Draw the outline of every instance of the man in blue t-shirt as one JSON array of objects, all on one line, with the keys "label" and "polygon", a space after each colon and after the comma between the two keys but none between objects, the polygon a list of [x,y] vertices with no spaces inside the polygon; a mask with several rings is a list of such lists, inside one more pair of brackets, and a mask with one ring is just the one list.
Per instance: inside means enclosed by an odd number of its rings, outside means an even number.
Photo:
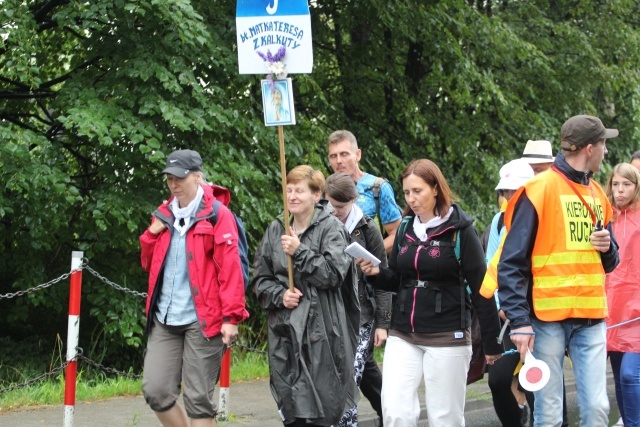
[{"label": "man in blue t-shirt", "polygon": [[[364,214],[372,218],[383,227],[385,232],[384,244],[388,255],[391,251],[396,231],[401,221],[402,212],[395,200],[393,188],[387,181],[370,174],[360,171],[359,162],[361,158],[361,151],[358,147],[357,141],[353,133],[346,130],[339,130],[332,133],[328,139],[328,155],[331,167],[335,173],[344,173],[350,175],[356,182],[359,195],[356,202]],[[379,190],[379,218],[374,195],[374,190]]]},{"label": "man in blue t-shirt", "polygon": [[[402,219],[402,212],[395,200],[393,189],[389,182],[360,170],[358,162],[361,158],[361,151],[358,147],[355,136],[347,130],[340,130],[332,133],[328,139],[328,157],[334,173],[343,173],[351,176],[356,183],[358,195],[356,202],[364,214],[372,218],[383,227],[387,235],[384,239],[384,244],[387,254],[391,251],[396,231]],[[373,345],[382,346],[387,338],[387,329],[375,327],[375,340],[371,339],[368,355],[364,363],[363,375],[360,384],[360,389],[380,418],[379,422],[382,427],[381,387],[382,383],[382,376],[377,364],[373,357]],[[374,196],[374,191],[378,193],[378,204]]]}]

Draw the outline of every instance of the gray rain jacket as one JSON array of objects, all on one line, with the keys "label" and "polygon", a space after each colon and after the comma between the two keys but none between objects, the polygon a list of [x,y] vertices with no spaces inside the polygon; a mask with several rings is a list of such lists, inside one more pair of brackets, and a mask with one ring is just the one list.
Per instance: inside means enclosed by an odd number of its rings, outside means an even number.
[{"label": "gray rain jacket", "polygon": [[360,311],[356,294],[357,280],[353,259],[343,251],[350,240],[347,231],[340,221],[331,215],[323,204],[318,204],[311,223],[300,237],[301,243],[292,257],[295,286],[303,293],[299,306],[292,310],[283,307],[283,296],[288,287],[287,259],[281,244],[281,236],[285,233],[282,219],[274,220],[267,229],[255,258],[252,285],[259,302],[267,311],[268,333],[268,348],[271,391],[286,423],[294,422],[297,417],[318,425],[336,425],[347,408],[354,407],[360,396],[354,380],[354,360],[357,347]]}]

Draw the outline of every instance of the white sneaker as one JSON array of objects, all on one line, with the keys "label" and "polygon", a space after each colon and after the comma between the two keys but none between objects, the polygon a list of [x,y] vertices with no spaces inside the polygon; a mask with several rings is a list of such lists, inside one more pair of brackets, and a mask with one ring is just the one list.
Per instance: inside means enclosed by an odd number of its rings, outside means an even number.
[{"label": "white sneaker", "polygon": [[614,427],[624,427],[624,424],[622,418],[620,417],[618,421],[612,426]]}]

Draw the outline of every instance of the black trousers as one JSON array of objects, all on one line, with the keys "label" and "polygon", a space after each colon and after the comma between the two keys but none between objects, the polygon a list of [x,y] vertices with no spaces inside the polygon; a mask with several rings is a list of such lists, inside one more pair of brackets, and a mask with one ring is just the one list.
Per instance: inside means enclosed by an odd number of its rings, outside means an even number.
[{"label": "black trousers", "polygon": [[322,427],[324,426],[313,424],[308,424],[305,419],[296,418],[294,422],[286,424],[284,423],[282,424],[286,427]]},{"label": "black trousers", "polygon": [[[495,411],[503,426],[512,427],[517,427],[521,426],[521,410],[515,397],[511,389],[512,382],[514,377],[513,373],[520,359],[520,354],[512,354],[501,357],[494,364],[489,366],[489,375],[488,384],[491,390],[493,401]],[[530,409],[533,409],[533,393],[525,391],[525,395]]]},{"label": "black trousers", "polygon": [[[511,390],[511,385],[513,378],[513,373],[520,359],[520,354],[510,354],[500,358],[494,364],[489,366],[489,377],[488,384],[491,390],[493,401],[495,411],[503,426],[520,426],[520,410],[514,395]],[[533,393],[525,390],[519,385],[519,390],[524,392],[529,407],[531,411],[530,416],[530,425],[533,425],[534,417],[534,398]],[[562,427],[568,427],[567,403],[565,386],[563,384],[563,420]],[[504,344],[505,350],[515,349],[515,345],[508,339],[505,339]]]},{"label": "black trousers", "polygon": [[363,374],[360,385],[360,389],[378,415],[382,423],[381,389],[382,383],[382,374],[373,355],[375,327],[369,344],[369,355],[365,362]]}]

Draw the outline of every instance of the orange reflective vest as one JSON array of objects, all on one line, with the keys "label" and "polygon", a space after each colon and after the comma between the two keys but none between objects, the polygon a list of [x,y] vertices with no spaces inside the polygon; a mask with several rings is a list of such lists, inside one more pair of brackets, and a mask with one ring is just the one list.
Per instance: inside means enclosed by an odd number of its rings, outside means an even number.
[{"label": "orange reflective vest", "polygon": [[[550,171],[531,180],[513,196],[507,208],[504,220],[507,232],[510,230],[515,204],[524,191],[536,210],[538,218],[538,228],[531,259],[533,282],[533,307],[537,318],[544,321],[558,321],[570,318],[588,318],[597,319],[606,317],[608,313],[604,284],[605,276],[599,252],[594,249],[589,240],[594,227],[589,211],[567,183],[558,173]],[[602,189],[593,179],[589,185],[573,184],[597,216],[606,225],[610,222],[612,215],[611,205]],[[502,243],[490,264],[480,292],[485,297],[492,295],[497,286],[497,267],[502,248]]]}]

